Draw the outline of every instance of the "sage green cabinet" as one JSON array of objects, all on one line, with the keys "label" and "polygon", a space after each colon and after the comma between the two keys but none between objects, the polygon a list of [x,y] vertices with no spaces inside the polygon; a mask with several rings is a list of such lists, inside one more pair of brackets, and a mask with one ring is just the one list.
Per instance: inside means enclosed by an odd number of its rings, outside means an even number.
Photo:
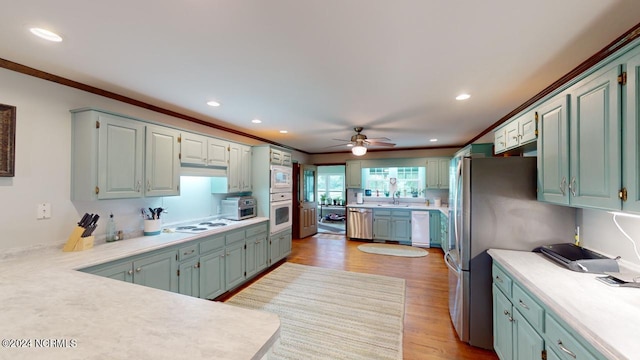
[{"label": "sage green cabinet", "polygon": [[437,247],[442,248],[441,225],[441,213],[438,211],[429,211],[430,231],[430,247]]},{"label": "sage green cabinet", "polygon": [[426,169],[426,189],[449,189],[449,168],[450,158],[427,158]]},{"label": "sage green cabinet", "polygon": [[569,176],[569,98],[568,94],[563,93],[551,99],[538,109],[539,117],[539,129],[537,166],[538,170],[537,195],[537,200],[568,205],[570,198],[568,186]]},{"label": "sage green cabinet", "polygon": [[291,252],[292,248],[292,229],[288,228],[277,233],[269,235],[269,261],[268,265],[270,266],[274,264],[288,256]]},{"label": "sage green cabinet", "polygon": [[178,277],[178,292],[185,295],[196,297],[200,297],[200,262],[198,258],[179,263],[178,270],[179,268]]},{"label": "sage green cabinet", "polygon": [[606,358],[600,354],[585,340],[580,337],[568,326],[560,322],[556,317],[542,302],[532,295],[518,282],[512,279],[508,273],[494,262],[492,269],[493,277],[492,291],[493,295],[493,327],[494,349],[501,360],[566,359],[593,360]]},{"label": "sage green cabinet", "polygon": [[411,212],[407,210],[373,209],[373,220],[374,232],[373,236],[374,240],[384,240],[397,241],[401,243],[411,243]]},{"label": "sage green cabinet", "polygon": [[171,128],[153,125],[140,121],[100,111],[82,109],[73,111],[72,128],[72,155],[71,190],[72,200],[85,200],[136,198],[147,196],[168,196],[179,195],[179,132]]},{"label": "sage green cabinet", "polygon": [[177,256],[175,250],[170,250],[151,255],[140,257],[135,257],[82,270],[84,271],[93,274],[119,280],[168,291],[177,292],[178,288],[178,273]]},{"label": "sage green cabinet", "polygon": [[[624,164],[623,179],[623,187],[626,191],[626,200],[622,204],[622,210],[636,212],[640,212],[640,50],[635,50],[635,55],[631,56],[626,63],[627,74],[626,97],[624,102],[626,113],[623,136],[624,136],[623,155]],[[625,194],[623,189],[623,199]]]},{"label": "sage green cabinet", "polygon": [[246,238],[245,242],[246,246],[246,250],[245,254],[246,258],[246,277],[249,278],[265,269],[267,266],[268,257],[267,229],[267,224],[257,225],[246,230]]},{"label": "sage green cabinet", "polygon": [[214,299],[226,291],[225,282],[225,251],[223,247],[221,249],[214,251],[200,257],[199,264],[200,269],[199,274],[199,297],[206,299]]},{"label": "sage green cabinet", "polygon": [[226,233],[225,262],[225,282],[226,290],[229,290],[244,282],[246,276],[245,269],[246,260],[245,257],[245,231],[242,230]]},{"label": "sage green cabinet", "polygon": [[186,165],[208,167],[228,167],[228,141],[187,132],[181,132],[181,144],[180,148],[181,154],[180,159],[182,165]]},{"label": "sage green cabinet", "polygon": [[532,142],[536,140],[538,134],[537,129],[537,115],[535,110],[530,110],[508,122],[507,124],[501,127],[494,132],[494,153],[496,154],[522,146]]},{"label": "sage green cabinet", "polygon": [[345,184],[346,188],[356,188],[358,189],[362,188],[362,166],[360,161],[346,161],[345,172]]},{"label": "sage green cabinet", "polygon": [[290,152],[283,150],[272,148],[270,151],[270,163],[273,165],[287,166],[290,167],[292,166],[292,155]]}]

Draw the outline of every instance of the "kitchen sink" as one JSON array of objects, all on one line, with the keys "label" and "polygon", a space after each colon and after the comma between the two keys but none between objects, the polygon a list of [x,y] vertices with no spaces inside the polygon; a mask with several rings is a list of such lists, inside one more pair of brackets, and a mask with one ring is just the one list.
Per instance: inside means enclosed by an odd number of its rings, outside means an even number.
[{"label": "kitchen sink", "polygon": [[410,205],[408,204],[377,204],[377,206],[382,207],[407,207]]},{"label": "kitchen sink", "polygon": [[615,272],[620,271],[616,259],[612,259],[588,249],[569,243],[558,244],[541,246],[535,249],[534,252],[540,252],[548,258],[574,271],[594,273]]}]

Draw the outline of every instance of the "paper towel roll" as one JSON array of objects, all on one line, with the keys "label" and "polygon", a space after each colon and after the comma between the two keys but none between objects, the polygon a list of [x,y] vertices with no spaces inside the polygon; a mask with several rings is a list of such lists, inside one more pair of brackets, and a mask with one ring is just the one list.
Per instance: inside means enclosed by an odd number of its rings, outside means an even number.
[{"label": "paper towel roll", "polygon": [[357,194],[356,192],[356,203],[359,204],[363,204],[363,194],[362,192],[358,192]]}]

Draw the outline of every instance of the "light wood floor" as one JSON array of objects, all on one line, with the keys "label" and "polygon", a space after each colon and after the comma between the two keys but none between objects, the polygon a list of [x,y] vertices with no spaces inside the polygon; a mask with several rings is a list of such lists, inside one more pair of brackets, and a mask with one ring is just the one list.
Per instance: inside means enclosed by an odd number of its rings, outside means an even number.
[{"label": "light wood floor", "polygon": [[403,349],[404,359],[467,359],[471,360],[498,359],[494,352],[473,347],[459,341],[450,321],[448,310],[448,272],[443,260],[443,252],[439,249],[429,249],[429,256],[418,258],[397,257],[369,254],[356,250],[360,242],[347,241],[343,235],[318,234],[312,237],[293,240],[292,254],[287,258],[289,262],[350,271],[398,277],[406,280],[406,294]]}]

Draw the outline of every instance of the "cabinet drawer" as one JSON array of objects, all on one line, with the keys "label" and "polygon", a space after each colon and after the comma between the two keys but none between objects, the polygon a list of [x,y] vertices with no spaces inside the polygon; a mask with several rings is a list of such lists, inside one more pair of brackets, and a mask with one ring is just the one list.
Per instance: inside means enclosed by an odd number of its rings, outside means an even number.
[{"label": "cabinet drawer", "polygon": [[258,234],[267,232],[267,226],[266,224],[267,223],[252,227],[251,228],[246,230],[246,236],[247,238],[252,237]]},{"label": "cabinet drawer", "polygon": [[245,233],[244,229],[239,231],[231,232],[226,234],[226,244],[228,245],[238,241],[244,241],[245,239]]},{"label": "cabinet drawer", "polygon": [[220,249],[224,247],[225,243],[225,236],[223,235],[220,235],[212,237],[200,242],[200,254],[204,254],[211,251]]},{"label": "cabinet drawer", "polygon": [[596,358],[590,353],[552,317],[547,313],[545,318],[546,324],[546,328],[547,346],[552,349],[553,349],[560,359],[575,360],[573,359],[582,360],[596,360]]},{"label": "cabinet drawer", "polygon": [[521,314],[525,317],[537,332],[542,333],[544,328],[543,326],[545,311],[535,300],[527,294],[517,284],[513,284],[513,294],[512,298],[513,306],[517,308]]},{"label": "cabinet drawer", "polygon": [[493,281],[509,298],[512,294],[512,281],[510,277],[504,272],[494,264],[492,267]]},{"label": "cabinet drawer", "polygon": [[186,246],[179,249],[178,256],[178,261],[181,261],[195,257],[198,255],[198,244],[191,244],[193,245]]},{"label": "cabinet drawer", "polygon": [[410,211],[402,210],[392,210],[391,215],[396,218],[400,218],[404,217],[409,218],[410,216]]},{"label": "cabinet drawer", "polygon": [[383,209],[374,209],[374,216],[391,216],[391,210]]}]

